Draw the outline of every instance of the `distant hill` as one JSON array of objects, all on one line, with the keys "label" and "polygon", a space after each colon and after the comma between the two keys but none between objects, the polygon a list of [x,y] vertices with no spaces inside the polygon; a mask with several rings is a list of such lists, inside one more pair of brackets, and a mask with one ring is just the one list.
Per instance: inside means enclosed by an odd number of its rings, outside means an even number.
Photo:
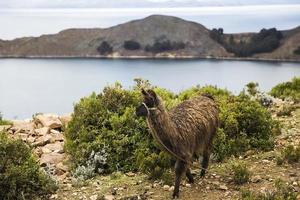
[{"label": "distant hill", "polygon": [[[109,28],[103,29],[99,28],[89,29],[68,29],[52,35],[43,35],[39,37],[29,37],[21,38],[9,41],[0,40],[0,57],[180,57],[213,58],[235,58],[236,54],[228,52],[223,44],[215,40],[211,35],[211,31],[202,25],[194,22],[184,20],[176,17],[160,15],[152,15],[143,19],[132,21]],[[300,46],[300,27],[292,30],[283,31],[283,37],[280,42],[280,46],[270,53],[263,53],[252,55],[251,58],[268,59],[281,59],[300,60],[300,55],[294,54],[294,50]],[[252,35],[255,33],[247,34],[234,34],[234,38],[244,37],[242,35]],[[123,42],[127,42],[125,46]]]}]

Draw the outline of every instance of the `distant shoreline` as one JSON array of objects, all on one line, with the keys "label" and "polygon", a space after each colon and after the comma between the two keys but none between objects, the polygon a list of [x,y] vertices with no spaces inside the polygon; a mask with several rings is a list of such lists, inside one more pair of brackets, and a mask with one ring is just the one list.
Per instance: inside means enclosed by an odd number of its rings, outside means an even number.
[{"label": "distant shoreline", "polygon": [[159,59],[166,60],[213,60],[240,61],[247,61],[268,62],[283,62],[300,63],[300,60],[294,59],[278,59],[260,58],[244,57],[246,58],[240,57],[216,57],[194,56],[100,56],[102,55],[96,56],[95,55],[89,56],[12,56],[6,56],[0,55],[0,59],[95,59],[116,60],[144,60],[142,59],[149,60],[161,60]]}]

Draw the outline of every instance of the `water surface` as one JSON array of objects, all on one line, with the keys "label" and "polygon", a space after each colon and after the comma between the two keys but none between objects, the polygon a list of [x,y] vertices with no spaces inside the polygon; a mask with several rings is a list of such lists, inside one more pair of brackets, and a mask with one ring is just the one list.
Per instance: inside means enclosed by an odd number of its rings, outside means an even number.
[{"label": "water surface", "polygon": [[73,108],[73,103],[78,102],[81,97],[91,94],[93,91],[99,92],[106,86],[114,83],[118,81],[127,88],[134,85],[133,79],[139,77],[150,80],[152,84],[169,89],[174,92],[179,92],[185,89],[198,84],[203,85],[215,85],[222,88],[226,88],[235,93],[239,93],[248,82],[254,81],[259,83],[261,90],[268,91],[276,84],[290,79],[295,76],[300,76],[300,63],[259,62],[249,61],[229,61],[207,60],[128,60],[82,59],[0,59],[0,110],[4,115],[4,117],[11,119],[16,118],[21,119],[28,118],[37,112],[52,113],[62,114],[71,112]]}]

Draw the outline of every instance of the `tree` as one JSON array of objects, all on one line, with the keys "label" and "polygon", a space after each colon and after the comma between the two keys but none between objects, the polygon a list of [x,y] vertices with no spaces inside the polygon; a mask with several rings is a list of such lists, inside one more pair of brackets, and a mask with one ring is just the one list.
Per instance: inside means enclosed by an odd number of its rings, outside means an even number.
[{"label": "tree", "polygon": [[123,47],[128,50],[137,50],[141,48],[141,45],[137,42],[133,40],[128,40],[124,42]]},{"label": "tree", "polygon": [[113,47],[111,47],[109,43],[107,41],[103,41],[99,47],[98,46],[97,51],[102,55],[104,55],[109,54],[113,52]]}]

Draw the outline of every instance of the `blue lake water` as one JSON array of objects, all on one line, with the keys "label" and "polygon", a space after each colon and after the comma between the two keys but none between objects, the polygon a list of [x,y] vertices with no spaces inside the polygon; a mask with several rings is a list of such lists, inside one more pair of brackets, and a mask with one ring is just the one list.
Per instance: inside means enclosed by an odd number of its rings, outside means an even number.
[{"label": "blue lake water", "polygon": [[203,86],[209,84],[228,89],[235,93],[239,93],[248,82],[254,81],[259,83],[261,90],[268,91],[278,83],[289,80],[295,76],[300,76],[300,63],[292,63],[241,61],[196,60],[129,60],[83,59],[0,59],[0,110],[6,118],[11,119],[15,118],[20,119],[29,118],[37,112],[52,113],[62,114],[71,112],[73,108],[73,103],[78,102],[81,97],[91,94],[93,91],[99,92],[106,86],[114,83],[118,80],[126,89],[134,85],[133,79],[139,77],[150,80],[151,84],[163,87],[175,92],[178,92],[195,85],[199,84]]}]

